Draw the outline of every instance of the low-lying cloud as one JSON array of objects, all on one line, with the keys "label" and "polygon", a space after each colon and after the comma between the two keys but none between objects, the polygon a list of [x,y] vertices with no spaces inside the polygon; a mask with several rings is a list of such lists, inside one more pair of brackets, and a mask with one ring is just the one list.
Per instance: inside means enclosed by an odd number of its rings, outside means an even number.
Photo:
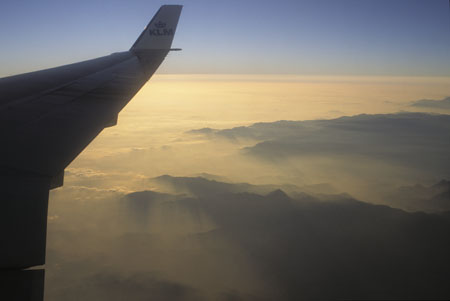
[{"label": "low-lying cloud", "polygon": [[441,100],[424,99],[416,101],[411,104],[411,107],[414,107],[424,109],[432,109],[445,110],[450,111],[450,97],[448,97]]}]

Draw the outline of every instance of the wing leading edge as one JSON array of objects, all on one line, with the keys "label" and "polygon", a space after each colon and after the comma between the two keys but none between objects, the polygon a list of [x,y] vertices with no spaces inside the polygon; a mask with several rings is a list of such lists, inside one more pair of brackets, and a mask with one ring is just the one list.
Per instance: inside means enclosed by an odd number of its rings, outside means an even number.
[{"label": "wing leading edge", "polygon": [[46,236],[48,193],[51,188],[62,186],[64,170],[77,155],[105,128],[116,124],[118,114],[131,99],[150,78],[162,62],[170,49],[176,29],[182,6],[178,5],[164,5],[158,11],[129,51],[118,53],[92,60],[50,69],[0,79],[0,137],[3,146],[0,150],[0,185],[2,192],[0,206],[0,269],[20,269],[44,264]]}]

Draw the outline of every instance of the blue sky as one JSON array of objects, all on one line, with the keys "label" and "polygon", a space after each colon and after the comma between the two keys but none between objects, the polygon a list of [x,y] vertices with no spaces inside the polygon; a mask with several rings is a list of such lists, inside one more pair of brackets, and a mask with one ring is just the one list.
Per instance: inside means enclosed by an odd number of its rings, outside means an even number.
[{"label": "blue sky", "polygon": [[128,49],[161,4],[183,4],[184,8],[175,40],[174,46],[183,48],[182,52],[172,53],[160,69],[160,73],[189,73],[316,74],[450,76],[450,16],[448,0],[286,0],[278,1],[234,0],[222,1],[200,0],[180,0],[175,2],[142,0],[120,1],[81,0],[71,2],[50,0],[34,1],[3,1],[0,13],[0,76],[39,69],[74,62]]}]

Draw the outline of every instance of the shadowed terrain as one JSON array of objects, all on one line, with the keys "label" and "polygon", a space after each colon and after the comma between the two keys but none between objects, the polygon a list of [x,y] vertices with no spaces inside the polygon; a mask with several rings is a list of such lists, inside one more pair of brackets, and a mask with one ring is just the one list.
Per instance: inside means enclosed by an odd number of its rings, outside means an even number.
[{"label": "shadowed terrain", "polygon": [[[203,178],[184,178],[165,176],[151,180],[159,183],[163,192],[145,191],[118,196],[116,200],[100,200],[90,205],[91,211],[82,211],[86,234],[77,238],[84,249],[94,247],[95,252],[84,250],[89,256],[78,263],[76,253],[67,258],[58,258],[54,243],[60,242],[59,249],[70,248],[73,244],[69,220],[50,228],[51,245],[49,255],[65,272],[63,277],[49,281],[59,282],[74,275],[82,279],[82,288],[72,283],[48,294],[56,300],[56,296],[73,296],[71,292],[80,291],[89,296],[107,296],[131,290],[135,300],[143,300],[145,295],[151,294],[161,300],[190,300],[194,298],[225,300],[253,300],[276,299],[297,300],[301,298],[335,299],[382,298],[442,298],[450,294],[447,283],[450,267],[448,256],[450,249],[450,220],[447,215],[411,213],[381,205],[373,205],[356,200],[347,195],[323,195],[319,197],[299,192],[288,195],[280,189],[262,194],[257,193],[258,187],[254,185],[225,183]],[[88,265],[93,272],[100,267],[107,268],[114,261],[115,270],[105,274],[90,274],[80,267]],[[96,220],[94,212],[103,209],[109,223],[103,231],[96,228],[106,221]],[[239,284],[227,286],[236,276]],[[65,214],[62,208],[52,213]],[[75,209],[80,210],[80,204],[74,203]]]}]

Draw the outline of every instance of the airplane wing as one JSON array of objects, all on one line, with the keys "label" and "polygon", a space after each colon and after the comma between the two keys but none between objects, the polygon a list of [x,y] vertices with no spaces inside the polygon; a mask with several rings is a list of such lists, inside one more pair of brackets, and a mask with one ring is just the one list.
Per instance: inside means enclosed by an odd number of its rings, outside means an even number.
[{"label": "airplane wing", "polygon": [[64,170],[91,141],[106,127],[112,126],[117,123],[118,114],[155,72],[170,50],[182,7],[178,5],[164,5],[159,10],[133,45],[130,50],[87,61],[64,66],[0,79],[0,185],[2,192],[0,203],[0,269],[25,268],[44,264],[46,235],[48,195],[50,189],[62,186]]}]

